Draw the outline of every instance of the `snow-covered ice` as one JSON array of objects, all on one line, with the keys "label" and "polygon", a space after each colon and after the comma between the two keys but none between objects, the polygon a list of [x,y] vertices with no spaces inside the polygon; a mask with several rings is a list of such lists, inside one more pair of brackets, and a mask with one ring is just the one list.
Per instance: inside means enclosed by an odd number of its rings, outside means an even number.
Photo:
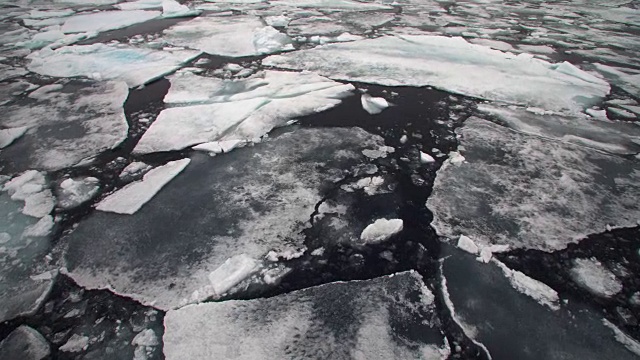
[{"label": "snow-covered ice", "polygon": [[164,109],[138,143],[133,152],[141,154],[162,151],[178,150],[194,145],[211,142],[231,140],[252,141],[263,136],[276,127],[285,125],[289,120],[331,108],[339,104],[342,98],[351,95],[352,85],[338,83],[312,73],[297,73],[273,71],[266,71],[248,79],[234,80],[223,80],[199,76],[190,73],[176,74],[170,78],[172,85],[165,99],[165,103],[185,106]]},{"label": "snow-covered ice", "polygon": [[161,13],[157,11],[133,10],[128,11],[104,11],[85,14],[79,14],[68,17],[62,26],[61,31],[66,34],[71,33],[84,33],[86,32],[95,33],[118,29],[147,21],[159,17]]},{"label": "snow-covered ice", "polygon": [[0,149],[4,148],[8,146],[23,135],[28,129],[25,125],[20,127],[10,128],[4,129],[0,129]]},{"label": "snow-covered ice", "polygon": [[383,242],[402,231],[403,227],[403,219],[386,219],[382,218],[375,221],[363,230],[360,237],[361,241],[367,244],[374,244]]},{"label": "snow-covered ice", "polygon": [[180,23],[164,31],[162,39],[170,44],[199,50],[214,55],[237,57],[265,54],[288,50],[293,50],[292,43],[288,36],[269,26],[265,26],[258,17],[250,16],[242,16],[224,17],[214,16],[206,17],[202,16],[189,21]]},{"label": "snow-covered ice", "polygon": [[[331,283],[264,299],[230,301],[192,305],[168,312],[165,318],[164,353],[167,360],[188,358],[194,360],[209,359],[213,356],[244,359],[318,358],[330,353],[332,358],[393,358],[446,359],[449,351],[448,344],[438,329],[439,322],[435,316],[434,296],[424,284],[419,274],[411,271],[369,280]],[[414,335],[397,331],[398,328],[415,328]]]},{"label": "snow-covered ice", "polygon": [[593,233],[601,232],[609,223],[618,226],[635,226],[640,214],[637,201],[640,197],[640,166],[635,161],[602,153],[583,147],[520,133],[479,118],[473,117],[466,120],[463,127],[458,131],[461,136],[460,143],[465,149],[466,162],[453,166],[446,163],[437,173],[433,193],[426,203],[434,215],[433,225],[440,235],[455,238],[462,234],[472,234],[477,245],[508,244],[515,248],[554,250],[560,249]]},{"label": "snow-covered ice", "polygon": [[129,184],[100,201],[96,207],[97,210],[122,214],[132,214],[136,212],[151,199],[168,183],[181,172],[185,169],[190,162],[189,158],[173,161],[171,161],[166,164],[153,169],[147,172],[141,180]]},{"label": "snow-covered ice", "polygon": [[70,77],[81,76],[99,80],[120,80],[126,82],[129,87],[136,87],[148,83],[174,71],[201,53],[197,51],[172,49],[155,50],[138,48],[120,44],[98,44],[66,46],[55,50],[45,49],[33,53],[28,57],[31,61],[27,67],[31,71],[43,75],[58,77]]},{"label": "snow-covered ice", "polygon": [[174,0],[162,0],[162,10],[163,8],[162,17],[165,18],[171,18],[184,17],[197,16],[202,12],[199,10],[191,9],[189,6],[181,4]]},{"label": "snow-covered ice", "polygon": [[[245,148],[237,149],[224,156],[212,158],[204,154],[195,153],[189,166],[133,215],[124,216],[97,211],[89,215],[67,238],[68,248],[66,263],[70,277],[86,288],[111,288],[115,292],[162,309],[169,309],[190,301],[194,292],[210,284],[209,275],[229,259],[242,253],[253,259],[263,259],[270,250],[279,253],[291,248],[303,248],[301,232],[322,197],[321,190],[332,183],[336,172],[353,171],[354,167],[369,163],[369,159],[362,155],[362,149],[382,147],[382,139],[357,128],[325,128],[321,129],[298,129]],[[106,259],[104,253],[115,254]],[[95,240],[87,243],[87,237]]]},{"label": "snow-covered ice", "polygon": [[575,259],[571,268],[570,271],[571,278],[579,285],[595,295],[607,298],[611,297],[622,291],[623,287],[622,283],[618,280],[616,276],[601,263],[594,259]]},{"label": "snow-covered ice", "polygon": [[433,86],[447,91],[491,100],[542,107],[547,110],[577,112],[596,103],[609,93],[610,88],[607,82],[568,63],[553,64],[524,54],[516,55],[469,43],[460,38],[420,35],[398,35],[320,46],[313,49],[297,51],[291,53],[270,56],[263,61],[264,65],[292,69],[309,70],[334,79],[364,82],[390,86]]},{"label": "snow-covered ice", "polygon": [[457,247],[463,250],[472,254],[478,254],[480,250],[473,240],[467,236],[463,235],[460,235],[457,243]]},{"label": "snow-covered ice", "polygon": [[85,178],[67,178],[60,183],[56,198],[59,207],[63,209],[72,209],[92,199],[96,195],[100,188],[100,184],[98,179],[94,177],[87,177]]},{"label": "snow-covered ice", "polygon": [[116,147],[126,138],[128,130],[123,105],[128,95],[127,85],[122,82],[71,81],[64,85],[59,84],[44,86],[31,93],[29,97],[33,99],[23,104],[0,107],[4,115],[0,120],[0,125],[10,128],[27,127],[27,131],[19,140],[1,151],[0,158],[14,169],[21,170],[32,168],[51,170],[57,170],[75,165],[82,161],[89,160],[104,151]]}]

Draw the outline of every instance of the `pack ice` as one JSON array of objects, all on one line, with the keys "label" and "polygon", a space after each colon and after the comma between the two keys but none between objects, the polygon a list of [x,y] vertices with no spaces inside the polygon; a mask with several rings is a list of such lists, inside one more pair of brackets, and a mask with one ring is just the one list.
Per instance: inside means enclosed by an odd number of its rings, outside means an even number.
[{"label": "pack ice", "polygon": [[73,77],[80,76],[100,80],[118,80],[126,82],[129,87],[136,87],[157,79],[178,69],[183,65],[199,55],[198,51],[168,49],[156,50],[137,48],[126,45],[116,44],[100,44],[67,46],[54,50],[48,48],[35,52],[28,56],[29,61],[28,70],[43,75],[57,77]]},{"label": "pack ice", "polygon": [[44,86],[29,94],[29,98],[22,102],[0,108],[4,115],[0,120],[0,126],[14,129],[27,128],[26,133],[0,152],[0,159],[5,162],[5,167],[10,170],[21,171],[32,168],[50,170],[58,170],[75,165],[84,160],[89,160],[104,151],[116,147],[127,137],[128,126],[122,106],[128,95],[128,88],[124,82],[71,81],[64,85],[56,84]]},{"label": "pack ice", "polygon": [[596,103],[609,93],[610,88],[607,82],[581,70],[567,62],[554,64],[535,58],[527,54],[516,55],[469,43],[462,38],[424,35],[398,35],[320,46],[312,49],[271,56],[263,60],[264,65],[283,68],[313,71],[333,79],[364,82],[389,86],[432,86],[451,92],[480,98],[543,108],[549,110],[575,112]]},{"label": "pack ice", "polygon": [[164,100],[169,105],[178,106],[163,110],[135,147],[134,152],[142,154],[163,151],[179,150],[194,145],[216,141],[236,140],[249,141],[259,138],[274,128],[285,125],[289,120],[324,110],[338,105],[344,97],[351,95],[352,85],[339,83],[311,73],[300,73],[273,71],[266,71],[248,79],[232,80],[224,80],[185,73],[177,74],[170,77],[171,87]]},{"label": "pack ice", "polygon": [[526,248],[550,251],[561,249],[591,234],[604,231],[608,225],[624,227],[635,226],[640,214],[637,203],[640,198],[640,165],[635,161],[564,142],[516,132],[483,119],[473,117],[467,120],[459,132],[466,162],[459,164],[447,163],[438,171],[432,195],[426,203],[435,216],[432,224],[440,235],[456,238],[460,235],[472,236],[483,246],[493,244],[508,244],[513,248]]},{"label": "pack ice", "polygon": [[[69,249],[66,255],[66,265],[72,278],[85,288],[109,288],[116,292],[162,309],[170,309],[195,301],[218,297],[241,278],[253,275],[269,251],[280,253],[287,249],[304,247],[301,231],[322,198],[321,190],[332,183],[336,173],[342,174],[371,161],[362,154],[363,149],[382,147],[384,140],[357,128],[327,128],[323,129],[299,129],[249,147],[245,147],[215,158],[198,153],[192,156],[190,165],[133,215],[123,215],[97,211],[86,217],[66,239]],[[105,253],[114,254],[106,259]]]},{"label": "pack ice", "polygon": [[[322,358],[328,354],[337,359],[397,358],[408,359],[445,359],[449,354],[448,343],[438,329],[439,323],[435,314],[434,296],[416,272],[406,272],[369,280],[327,284],[265,299],[198,304],[167,312],[165,319],[164,352],[167,359],[209,359],[213,357],[247,359]],[[408,328],[415,329],[413,335],[409,334]]]},{"label": "pack ice", "polygon": [[209,54],[234,57],[251,56],[272,53],[287,50],[293,50],[292,43],[288,36],[269,26],[265,26],[258,17],[250,16],[236,16],[230,17],[213,16],[209,17],[200,17],[187,22],[177,24],[163,32],[163,40],[170,44],[200,50]]}]

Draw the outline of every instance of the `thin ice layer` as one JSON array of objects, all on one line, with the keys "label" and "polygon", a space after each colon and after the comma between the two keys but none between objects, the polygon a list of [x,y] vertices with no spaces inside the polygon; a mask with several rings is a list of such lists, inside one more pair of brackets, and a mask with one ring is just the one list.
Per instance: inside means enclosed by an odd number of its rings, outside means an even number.
[{"label": "thin ice layer", "polygon": [[291,41],[288,36],[269,26],[265,27],[259,18],[252,16],[239,16],[227,17],[213,16],[211,17],[200,17],[187,22],[177,24],[163,32],[163,40],[175,46],[182,46],[203,51],[209,54],[234,57],[251,56],[272,53],[285,50],[292,50]]},{"label": "thin ice layer", "polygon": [[469,234],[483,246],[491,244],[509,244],[513,248],[527,248],[547,250],[561,249],[589,234],[603,231],[607,225],[634,226],[640,214],[637,203],[640,198],[640,166],[637,162],[574,145],[518,133],[485,120],[473,117],[467,120],[459,132],[462,136],[461,143],[466,161],[458,165],[446,164],[438,171],[432,195],[426,204],[434,214],[433,225],[440,235],[454,238],[462,234]]},{"label": "thin ice layer", "polygon": [[104,11],[75,15],[67,18],[61,29],[64,34],[74,33],[80,33],[89,32],[94,33],[118,29],[150,20],[160,16],[161,12],[157,11],[132,10],[130,11]]},{"label": "thin ice layer", "polygon": [[165,317],[164,354],[167,359],[210,359],[213,354],[226,358],[253,359],[317,358],[327,354],[336,359],[396,358],[401,359],[445,359],[448,354],[448,345],[439,330],[435,311],[434,296],[422,281],[420,275],[414,272],[406,272],[369,280],[327,284],[265,299],[199,304],[168,312]]},{"label": "thin ice layer", "polygon": [[120,80],[126,82],[129,87],[134,87],[148,83],[176,70],[184,64],[198,56],[199,52],[187,50],[176,50],[166,49],[159,51],[132,47],[127,45],[100,44],[67,46],[54,50],[46,49],[33,53],[28,57],[31,61],[28,67],[30,71],[49,76],[58,77],[68,77],[81,76],[99,80]]},{"label": "thin ice layer", "polygon": [[344,97],[351,95],[352,85],[339,83],[311,73],[299,73],[272,71],[267,71],[249,79],[233,80],[223,80],[195,75],[190,73],[178,74],[171,77],[171,87],[165,98],[166,103],[185,106],[171,108],[163,110],[141,139],[133,151],[137,153],[147,153],[163,151],[178,150],[194,145],[215,141],[228,140],[237,140],[250,141],[265,135],[274,128],[285,125],[289,120],[321,111],[338,105]]},{"label": "thin ice layer", "polygon": [[640,127],[634,124],[619,122],[605,122],[597,120],[592,120],[585,117],[567,117],[560,115],[535,113],[536,109],[523,110],[484,104],[479,104],[478,109],[490,115],[496,116],[499,122],[512,129],[517,131],[546,138],[583,146],[611,153],[627,155],[640,153]]},{"label": "thin ice layer", "polygon": [[139,210],[146,203],[189,164],[190,159],[183,159],[175,161],[171,161],[164,165],[153,169],[146,173],[142,180],[131,183],[103,199],[96,207],[97,210],[122,214],[132,214]]},{"label": "thin ice layer", "polygon": [[84,160],[92,158],[104,151],[116,147],[127,137],[128,126],[122,106],[128,95],[128,88],[124,82],[71,81],[64,85],[52,85],[44,86],[30,94],[30,99],[12,106],[0,107],[4,116],[0,120],[0,126],[12,128],[27,127],[27,131],[19,140],[1,151],[0,159],[13,170],[21,171],[34,168],[38,169],[57,170],[75,165]]},{"label": "thin ice layer", "polygon": [[414,35],[390,36],[322,46],[312,49],[271,56],[263,60],[263,65],[292,69],[309,70],[334,79],[365,82],[390,86],[433,86],[447,91],[486,99],[540,107],[548,110],[576,112],[601,100],[610,90],[609,85],[604,81],[579,69],[568,63],[552,64],[525,54],[515,55],[468,43],[464,39],[438,36]]},{"label": "thin ice layer", "polygon": [[153,304],[160,309],[169,309],[215,293],[203,294],[200,290],[211,291],[210,275],[229,259],[241,254],[260,262],[270,250],[280,253],[288,249],[303,247],[302,231],[323,195],[321,191],[330,185],[336,174],[352,171],[358,165],[370,163],[361,150],[383,146],[383,140],[358,128],[326,128],[322,129],[299,129],[253,146],[239,149],[215,158],[199,153],[193,154],[191,164],[134,215],[125,216],[97,211],[89,215],[68,237],[67,267],[72,278],[82,286],[89,288],[110,288],[118,294],[125,294],[146,304]]}]

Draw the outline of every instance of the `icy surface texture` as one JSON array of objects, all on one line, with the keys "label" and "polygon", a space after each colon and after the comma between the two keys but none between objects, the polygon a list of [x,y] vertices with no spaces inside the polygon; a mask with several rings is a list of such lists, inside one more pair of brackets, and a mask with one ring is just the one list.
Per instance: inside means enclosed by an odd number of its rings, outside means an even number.
[{"label": "icy surface texture", "polygon": [[100,188],[100,184],[98,179],[94,177],[87,177],[85,178],[69,178],[62,181],[57,192],[57,196],[58,206],[63,209],[71,209],[77,207],[90,200],[96,195]]},{"label": "icy surface texture", "polygon": [[293,49],[289,37],[270,26],[265,27],[259,18],[251,16],[241,16],[225,17],[214,16],[210,17],[200,17],[187,22],[180,23],[164,31],[163,40],[175,46],[182,46],[202,51],[214,55],[237,57],[265,54]]},{"label": "icy surface texture", "polygon": [[50,350],[49,345],[42,335],[32,328],[23,324],[17,328],[8,335],[0,344],[0,358],[9,360],[13,359],[28,360],[41,360],[47,358],[50,354]]},{"label": "icy surface texture", "polygon": [[168,312],[165,319],[164,354],[168,360],[188,357],[193,360],[210,358],[215,355],[226,358],[249,359],[317,358],[329,355],[338,359],[362,358],[445,359],[448,354],[448,346],[438,330],[438,321],[435,317],[434,297],[416,272],[406,272],[371,280],[327,284],[265,299],[199,304]]},{"label": "icy surface texture", "polygon": [[311,73],[296,73],[273,71],[267,71],[251,78],[238,80],[223,80],[185,73],[171,76],[171,87],[164,101],[171,105],[184,105],[163,110],[141,139],[133,151],[137,153],[148,153],[162,151],[179,150],[190,146],[214,141],[231,140],[252,141],[266,134],[275,127],[283,126],[291,119],[325,110],[338,105],[343,97],[350,96],[354,86],[339,83]]},{"label": "icy surface texture", "polygon": [[49,233],[53,225],[53,218],[48,214],[53,208],[54,201],[42,174],[33,171],[14,178],[4,186],[4,191],[0,191],[0,304],[0,323],[22,315],[28,315],[34,313],[44,300],[52,285],[53,274],[47,274],[39,276],[47,270],[44,258],[49,250]]},{"label": "icy surface texture", "polygon": [[7,167],[19,170],[34,168],[50,170],[56,170],[75,165],[84,160],[89,160],[104,151],[116,147],[127,137],[128,126],[122,106],[128,95],[127,85],[122,82],[73,81],[64,85],[52,85],[44,86],[30,94],[30,100],[1,108],[4,115],[0,120],[0,125],[10,128],[27,127],[27,133],[0,153],[0,159],[7,162]]},{"label": "icy surface texture", "polygon": [[516,131],[582,146],[615,154],[634,155],[640,152],[640,127],[634,124],[619,122],[606,122],[580,117],[569,117],[553,114],[536,113],[536,109],[525,110],[505,107],[500,107],[484,104],[479,104],[478,109],[496,117],[500,123]]},{"label": "icy surface texture", "polygon": [[45,49],[33,53],[28,57],[31,61],[27,67],[30,71],[44,75],[56,77],[72,77],[79,76],[91,78],[97,80],[120,80],[126,82],[129,87],[134,87],[142,85],[157,79],[178,69],[184,64],[198,56],[199,52],[187,50],[177,50],[165,49],[161,51],[138,48],[125,45],[107,45],[99,43],[91,45],[80,45],[63,47],[55,50]]},{"label": "icy surface texture", "polygon": [[473,117],[467,120],[459,132],[462,136],[460,143],[465,149],[466,162],[459,164],[446,163],[438,172],[432,196],[427,200],[427,206],[434,214],[433,225],[441,235],[453,238],[462,234],[471,236],[482,245],[495,244],[508,244],[515,248],[559,250],[591,233],[603,231],[607,225],[634,226],[640,215],[637,204],[640,193],[640,168],[636,162],[574,145],[518,133],[485,120]]},{"label": "icy surface texture", "polygon": [[603,297],[610,297],[615,295],[623,289],[623,285],[616,277],[613,273],[595,259],[575,259],[573,266],[570,271],[572,279],[579,285],[596,295]]},{"label": "icy surface texture", "polygon": [[69,17],[64,23],[61,28],[63,33],[79,33],[90,32],[94,33],[118,29],[153,19],[160,16],[161,12],[156,11],[131,10],[133,11],[107,11],[84,14],[80,14]]},{"label": "icy surface texture", "polygon": [[486,99],[540,107],[548,110],[574,112],[599,101],[610,91],[608,83],[567,63],[552,64],[526,55],[515,55],[468,43],[464,39],[436,36],[407,35],[403,36],[386,36],[378,38],[322,46],[312,49],[271,56],[264,60],[263,64],[282,68],[310,70],[334,79],[365,82],[390,86],[432,86],[452,92]]},{"label": "icy surface texture", "polygon": [[361,234],[360,238],[362,242],[367,243],[378,243],[383,242],[387,240],[398,233],[403,229],[403,219],[378,219],[371,224],[366,227]]},{"label": "icy surface texture", "polygon": [[139,210],[146,203],[169,182],[182,171],[189,163],[191,159],[184,159],[173,161],[148,171],[141,180],[130,184],[108,196],[97,205],[96,209],[101,211],[118,213],[123,214],[132,214]]},{"label": "icy surface texture", "polygon": [[[111,287],[116,292],[163,309],[173,308],[185,303],[217,295],[209,277],[230,258],[242,254],[259,261],[271,250],[278,252],[303,246],[301,231],[322,197],[321,189],[329,184],[336,171],[341,172],[368,161],[362,154],[363,149],[380,147],[383,139],[356,128],[330,129],[300,129],[251,147],[246,147],[215,158],[196,154],[187,168],[134,215],[122,215],[100,212],[92,213],[68,238],[67,266],[74,281],[89,288]],[[106,259],[103,253],[118,254]]]},{"label": "icy surface texture", "polygon": [[624,345],[617,342],[612,331],[605,326],[597,313],[577,305],[565,307],[554,311],[516,290],[498,266],[491,264],[483,264],[475,260],[471,255],[456,251],[444,259],[443,267],[445,303],[453,311],[454,317],[468,335],[487,349],[493,359],[572,359],[570,360],[611,358],[622,359],[636,359],[636,355],[626,349]]}]

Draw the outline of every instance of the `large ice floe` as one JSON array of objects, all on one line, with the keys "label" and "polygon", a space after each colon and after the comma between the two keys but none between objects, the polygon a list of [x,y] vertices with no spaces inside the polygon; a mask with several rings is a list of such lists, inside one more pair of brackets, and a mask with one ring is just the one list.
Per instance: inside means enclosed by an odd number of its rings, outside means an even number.
[{"label": "large ice floe", "polygon": [[494,359],[567,359],[571,360],[590,359],[637,359],[636,355],[627,349],[625,344],[618,342],[618,337],[627,336],[619,330],[619,335],[603,324],[602,319],[595,310],[576,304],[551,309],[535,301],[545,296],[544,289],[538,286],[526,286],[528,293],[522,295],[523,288],[515,285],[510,270],[491,264],[483,264],[475,260],[473,256],[459,251],[445,250],[442,271],[442,287],[446,305],[449,309],[455,322],[459,324],[465,333]]},{"label": "large ice floe", "polygon": [[49,235],[54,224],[53,218],[50,214],[54,207],[54,199],[51,191],[48,187],[48,182],[43,173],[32,170],[23,173],[9,180],[0,190],[0,304],[0,323],[18,316],[32,315],[42,303],[52,287],[54,274],[46,273],[47,269],[45,257],[49,250]]},{"label": "large ice floe", "polygon": [[271,53],[288,50],[293,50],[292,42],[287,35],[282,33],[270,26],[265,26],[258,17],[250,16],[236,16],[230,17],[212,16],[210,17],[200,17],[187,22],[180,23],[164,31],[163,40],[173,45],[200,50],[209,54],[234,57],[250,56]]},{"label": "large ice floe", "polygon": [[640,165],[637,161],[603,153],[586,147],[517,132],[476,117],[469,118],[459,132],[466,162],[458,164],[447,163],[438,171],[432,195],[426,204],[434,214],[433,225],[440,235],[456,238],[461,234],[471,236],[483,246],[493,244],[508,244],[515,248],[531,248],[551,251],[564,248],[592,233],[602,232],[607,226],[634,227],[640,217],[637,201],[640,197]]},{"label": "large ice floe", "polygon": [[35,52],[28,56],[31,61],[28,66],[29,70],[39,74],[56,77],[86,77],[98,80],[120,80],[126,82],[129,87],[136,87],[147,83],[173,72],[189,61],[198,56],[201,52],[189,50],[182,50],[166,48],[162,50],[156,50],[137,48],[126,45],[111,44],[107,45],[99,43],[97,44],[68,46],[53,50],[48,48]]},{"label": "large ice floe", "polygon": [[134,153],[143,153],[178,150],[191,146],[205,143],[225,141],[237,141],[244,142],[258,139],[276,127],[283,126],[290,120],[334,107],[340,103],[340,99],[350,95],[354,87],[349,84],[342,84],[311,73],[302,73],[271,71],[266,71],[248,79],[232,80],[224,80],[185,73],[177,74],[170,77],[171,87],[164,100],[169,105],[177,106],[163,110],[135,147]]},{"label": "large ice floe", "polygon": [[348,359],[394,358],[409,359],[446,359],[450,352],[449,345],[439,330],[439,324],[435,312],[434,296],[416,272],[406,272],[369,280],[327,284],[265,299],[261,299],[192,305],[168,312],[165,318],[164,353],[167,359],[209,359],[213,356],[241,359],[325,358]]},{"label": "large ice floe", "polygon": [[584,71],[567,62],[552,64],[525,54],[516,55],[469,43],[461,38],[420,35],[400,35],[320,46],[312,49],[271,56],[262,61],[264,65],[290,69],[310,70],[334,79],[365,82],[389,86],[433,86],[447,91],[480,98],[543,108],[547,110],[575,112],[596,103],[609,93],[610,88],[607,82]]},{"label": "large ice floe", "polygon": [[0,157],[6,168],[20,171],[32,168],[50,170],[58,170],[90,160],[97,155],[120,144],[127,136],[128,126],[122,106],[128,95],[128,88],[124,82],[71,81],[63,85],[57,84],[44,86],[29,94],[29,98],[17,103],[0,108],[4,114],[0,121],[0,126],[5,128],[4,132],[9,130],[26,129],[25,134],[0,152]]},{"label": "large ice floe", "polygon": [[[370,162],[361,151],[383,147],[382,139],[357,128],[327,128],[323,129],[298,129],[250,147],[241,148],[216,158],[196,153],[187,168],[133,215],[123,215],[104,212],[93,212],[67,237],[68,247],[66,261],[69,275],[82,286],[89,288],[106,288],[162,309],[174,308],[189,302],[219,297],[241,277],[253,274],[269,251],[280,253],[286,250],[303,248],[303,236],[300,232],[314,212],[315,206],[322,198],[322,190],[355,167]],[[105,258],[104,253],[114,254]]]}]

